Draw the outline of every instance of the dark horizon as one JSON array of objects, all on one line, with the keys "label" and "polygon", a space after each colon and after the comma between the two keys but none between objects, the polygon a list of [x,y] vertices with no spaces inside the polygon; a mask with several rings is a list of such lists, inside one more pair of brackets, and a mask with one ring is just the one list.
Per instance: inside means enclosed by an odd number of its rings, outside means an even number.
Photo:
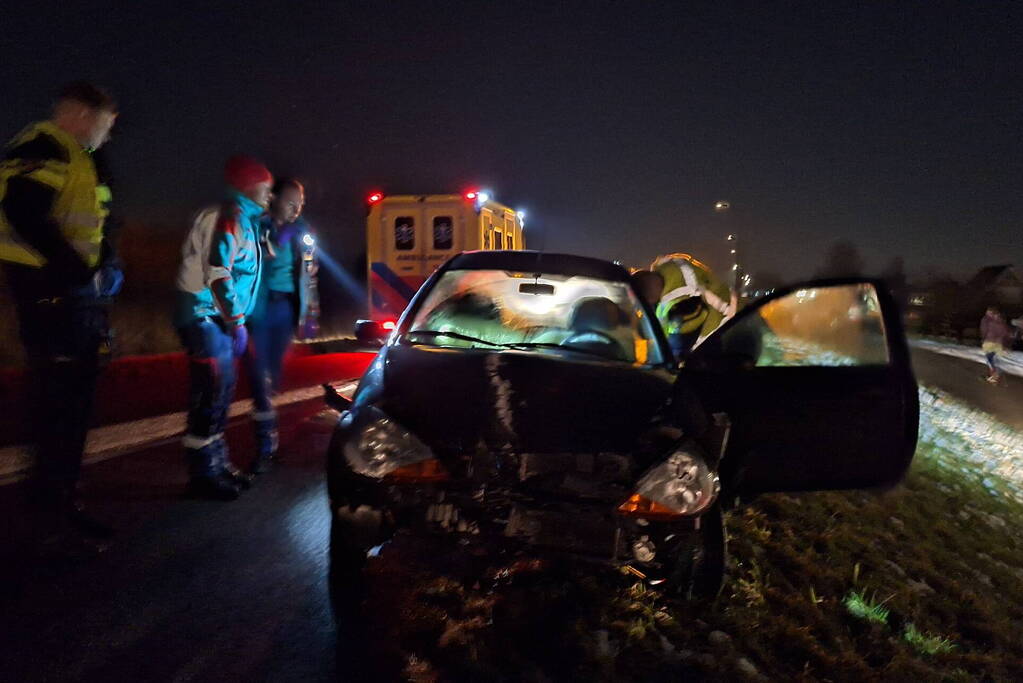
[{"label": "dark horizon", "polygon": [[[992,263],[1023,263],[1023,237],[1017,237],[1023,205],[1019,90],[1014,76],[1023,48],[1017,7],[918,4],[737,9],[715,6],[560,4],[556,6],[445,4],[442,10],[421,5],[321,3],[299,11],[280,3],[253,2],[233,9],[203,8],[197,3],[96,9],[56,4],[10,19],[0,80],[8,85],[0,132],[7,139],[26,123],[43,116],[59,84],[82,76],[108,87],[121,102],[122,115],[109,150],[118,183],[116,196],[125,215],[183,228],[189,214],[219,195],[221,163],[236,150],[261,156],[277,174],[300,176],[309,188],[308,214],[337,258],[352,263],[363,250],[363,197],[373,188],[392,193],[459,192],[470,186],[489,187],[501,202],[527,211],[528,245],[644,264],[658,253],[688,250],[722,270],[727,259],[726,232],[712,205],[722,199],[732,202],[731,229],[740,234],[751,273],[771,271],[793,280],[811,274],[836,239],[853,241],[873,274],[901,255],[912,277],[932,266],[963,278]],[[64,17],[55,32],[49,16]]]}]

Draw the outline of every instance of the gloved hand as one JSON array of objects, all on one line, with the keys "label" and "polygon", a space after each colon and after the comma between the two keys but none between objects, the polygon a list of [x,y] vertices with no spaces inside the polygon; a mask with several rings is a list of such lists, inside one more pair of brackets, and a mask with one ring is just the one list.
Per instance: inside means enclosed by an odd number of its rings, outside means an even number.
[{"label": "gloved hand", "polygon": [[247,347],[248,341],[248,335],[247,328],[243,325],[237,325],[233,330],[232,350],[235,357],[239,357],[243,355]]},{"label": "gloved hand", "polygon": [[112,297],[117,295],[121,290],[124,280],[124,275],[122,270],[115,265],[105,265],[99,269],[96,274],[97,292],[100,297]]}]

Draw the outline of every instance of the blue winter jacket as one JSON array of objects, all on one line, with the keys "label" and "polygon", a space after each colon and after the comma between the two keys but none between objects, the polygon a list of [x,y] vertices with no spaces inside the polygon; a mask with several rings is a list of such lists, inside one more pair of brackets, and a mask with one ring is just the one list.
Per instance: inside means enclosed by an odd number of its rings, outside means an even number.
[{"label": "blue winter jacket", "polygon": [[[315,295],[316,281],[315,277],[318,270],[317,251],[315,247],[315,239],[311,240],[312,244],[306,244],[304,239],[307,235],[314,238],[315,234],[304,218],[299,217],[296,221],[277,227],[269,216],[264,216],[260,222],[261,240],[263,244],[270,243],[277,255],[273,258],[264,250],[263,272],[256,303],[249,317],[253,322],[259,323],[266,315],[266,304],[274,284],[272,280],[282,267],[290,272],[292,300],[294,307],[296,325],[301,331],[310,312],[310,299]],[[281,262],[285,255],[291,256],[287,264]],[[281,245],[287,245],[288,249],[282,249]]]},{"label": "blue winter jacket", "polygon": [[259,244],[259,219],[264,211],[263,207],[239,192],[232,191],[227,202],[222,206],[208,208],[198,214],[182,248],[182,260],[177,279],[178,299],[175,322],[178,327],[206,317],[220,318],[227,327],[243,324],[255,305],[262,269],[262,254]]}]

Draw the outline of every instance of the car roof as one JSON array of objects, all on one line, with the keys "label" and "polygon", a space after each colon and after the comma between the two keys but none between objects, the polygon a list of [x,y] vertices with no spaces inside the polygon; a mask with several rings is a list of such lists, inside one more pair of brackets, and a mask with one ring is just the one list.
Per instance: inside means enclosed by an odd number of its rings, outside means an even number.
[{"label": "car roof", "polygon": [[629,273],[622,266],[600,259],[574,255],[525,250],[465,251],[453,257],[446,265],[446,270],[504,270],[520,272],[538,272],[570,276],[582,276],[611,281],[629,282]]}]

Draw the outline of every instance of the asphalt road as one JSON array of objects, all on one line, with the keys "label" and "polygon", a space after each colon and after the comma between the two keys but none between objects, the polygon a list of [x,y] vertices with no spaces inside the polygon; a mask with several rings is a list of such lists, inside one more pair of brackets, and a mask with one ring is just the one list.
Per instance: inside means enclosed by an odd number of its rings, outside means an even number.
[{"label": "asphalt road", "polygon": [[[61,565],[29,560],[18,544],[21,533],[16,510],[23,485],[0,487],[0,625],[0,681],[321,681],[345,679],[336,662],[335,631],[326,589],[328,517],[322,465],[330,425],[316,417],[322,405],[310,400],[282,409],[282,463],[235,503],[184,500],[185,473],[179,445],[168,444],[91,465],[84,474],[83,498],[95,514],[115,524],[120,531],[108,551],[88,562]],[[1009,376],[1000,388],[985,383],[981,364],[915,349],[913,357],[920,382],[946,390],[1023,430],[1023,379]],[[248,421],[235,420],[228,434],[236,460],[244,464],[252,444]]]},{"label": "asphalt road", "polygon": [[[107,552],[87,562],[64,564],[28,560],[18,544],[20,535],[15,509],[23,485],[0,488],[0,511],[6,522],[0,554],[2,583],[0,629],[0,681],[317,681],[336,680],[334,626],[328,600],[326,581],[329,518],[323,474],[323,459],[328,433],[315,418],[320,402],[308,401],[282,410],[282,463],[235,502],[223,503],[189,500],[181,497],[186,480],[180,445],[172,444],[95,464],[85,471],[83,498],[95,515],[116,524],[119,533]],[[252,442],[247,421],[234,421],[228,435],[237,462],[244,463]]]},{"label": "asphalt road", "polygon": [[992,385],[983,380],[987,374],[986,366],[976,362],[913,347],[912,356],[918,383],[943,390],[973,406],[991,414],[1004,423],[1023,432],[1023,378],[1004,374],[999,385]]}]

